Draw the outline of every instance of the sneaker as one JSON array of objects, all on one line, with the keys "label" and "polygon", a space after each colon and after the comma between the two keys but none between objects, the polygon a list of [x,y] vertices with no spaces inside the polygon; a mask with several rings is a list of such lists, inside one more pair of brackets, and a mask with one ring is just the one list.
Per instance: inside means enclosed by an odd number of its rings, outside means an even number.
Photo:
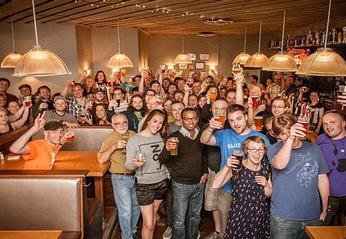
[{"label": "sneaker", "polygon": [[172,228],[168,226],[163,234],[163,239],[170,239],[172,236]]},{"label": "sneaker", "polygon": [[204,239],[221,239],[221,234],[216,232],[215,230],[214,232],[212,232],[203,238]]}]

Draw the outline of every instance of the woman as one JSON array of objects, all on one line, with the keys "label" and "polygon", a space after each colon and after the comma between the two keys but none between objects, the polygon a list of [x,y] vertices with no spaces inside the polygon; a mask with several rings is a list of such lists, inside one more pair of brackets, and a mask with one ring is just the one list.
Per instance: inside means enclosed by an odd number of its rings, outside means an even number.
[{"label": "woman", "polygon": [[128,120],[129,129],[134,131],[137,132],[138,132],[138,125],[139,123],[145,115],[147,111],[142,97],[139,95],[135,95],[131,98],[128,109],[124,112],[123,112],[126,116]]},{"label": "woman", "polygon": [[168,98],[164,100],[162,105],[163,105],[164,110],[167,112],[168,118],[168,123],[174,122],[175,120],[173,116],[172,115],[172,103],[173,103],[172,99]]},{"label": "woman", "polygon": [[224,238],[229,239],[233,238],[236,239],[255,239],[259,238],[264,239],[270,238],[270,226],[269,207],[267,198],[271,196],[272,190],[272,186],[270,178],[270,167],[266,159],[263,160],[266,150],[264,140],[257,136],[252,136],[243,141],[243,149],[247,158],[243,160],[239,160],[233,155],[229,157],[226,164],[216,176],[212,186],[215,188],[220,188],[230,179],[234,187],[232,193],[233,199],[230,209]]},{"label": "woman", "polygon": [[[167,121],[167,117],[166,113],[158,109],[154,109],[149,113],[144,122],[141,132],[130,138],[127,144],[126,155],[126,161],[125,166],[131,170],[136,170],[136,193],[143,220],[142,233],[142,239],[152,239],[156,222],[156,217],[157,211],[165,196],[167,189],[167,169],[159,163],[158,158],[162,150],[164,143],[162,138],[165,131]],[[136,159],[142,158],[141,155],[145,155],[145,162],[137,160]]]},{"label": "woman", "polygon": [[107,114],[106,106],[102,104],[97,104],[95,107],[95,115],[94,117],[95,121],[95,125],[111,125],[109,118]]},{"label": "woman", "polygon": [[23,126],[26,122],[28,118],[30,109],[32,105],[30,102],[30,106],[28,103],[26,107],[25,105],[24,111],[21,117],[17,121],[11,122],[9,120],[9,114],[6,108],[0,108],[0,136],[9,132],[15,129]]},{"label": "woman", "polygon": [[84,96],[87,96],[93,93],[93,89],[96,87],[96,83],[92,77],[90,76],[85,77],[80,83],[82,84],[82,85],[84,89]]},{"label": "woman", "polygon": [[105,92],[106,92],[107,86],[107,82],[105,73],[101,70],[99,70],[96,74],[94,80],[96,84],[96,88],[100,88]]},{"label": "woman", "polygon": [[14,122],[20,119],[23,114],[25,109],[24,102],[28,101],[29,100],[24,101],[22,106],[19,106],[19,103],[16,101],[12,100],[8,102],[7,111],[8,109],[9,122]]},{"label": "woman", "polygon": [[310,102],[309,106],[311,110],[310,122],[310,126],[309,130],[311,130],[314,134],[319,135],[321,132],[322,120],[324,113],[324,108],[320,102],[319,101],[319,95],[317,91],[311,91],[310,96]]}]

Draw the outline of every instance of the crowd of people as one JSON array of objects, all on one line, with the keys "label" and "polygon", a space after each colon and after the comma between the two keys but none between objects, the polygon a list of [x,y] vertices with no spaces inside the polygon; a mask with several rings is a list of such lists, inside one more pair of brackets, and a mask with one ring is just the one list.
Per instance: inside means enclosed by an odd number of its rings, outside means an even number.
[{"label": "crowd of people", "polygon": [[[52,152],[56,153],[66,141],[66,137],[62,132],[64,127],[73,128],[82,125],[110,125],[114,130],[104,141],[98,153],[99,163],[111,162],[110,170],[121,231],[121,237],[125,239],[138,238],[137,225],[141,214],[142,223],[141,239],[153,238],[159,208],[163,205],[166,209],[167,227],[162,238],[195,239],[200,237],[199,228],[202,208],[213,213],[214,231],[204,238],[210,239],[215,238],[267,238],[282,239],[306,237],[304,230],[305,225],[318,225],[326,218],[329,196],[346,197],[345,143],[346,139],[344,116],[336,111],[325,111],[318,98],[318,91],[310,89],[301,79],[291,75],[276,74],[262,85],[255,74],[246,80],[242,73],[222,78],[214,72],[206,74],[183,72],[179,74],[171,70],[154,75],[149,69],[123,82],[120,74],[108,82],[103,71],[98,71],[95,78],[87,77],[80,82],[67,81],[63,91],[52,96],[48,86],[41,86],[34,95],[29,85],[19,86],[20,94],[19,98],[6,92],[11,84],[7,79],[0,78],[0,130],[1,136],[29,122],[34,122],[33,126],[9,148],[12,152],[26,154],[25,159],[32,159],[35,152],[44,158],[44,150],[38,153],[35,141],[29,142],[30,137],[40,129],[44,130],[46,157]],[[298,120],[303,114],[309,115],[308,128]]]}]

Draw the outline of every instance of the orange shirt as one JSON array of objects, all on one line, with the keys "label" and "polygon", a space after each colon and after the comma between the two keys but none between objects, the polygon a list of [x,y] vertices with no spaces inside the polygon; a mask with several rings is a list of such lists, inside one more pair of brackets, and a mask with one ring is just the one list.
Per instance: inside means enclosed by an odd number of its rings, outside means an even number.
[{"label": "orange shirt", "polygon": [[51,163],[51,154],[53,151],[53,145],[49,145],[45,140],[41,139],[37,140],[35,140],[28,143],[27,145],[30,149],[30,153],[22,155],[22,156],[25,161],[24,169],[43,170],[45,170],[50,169]]}]

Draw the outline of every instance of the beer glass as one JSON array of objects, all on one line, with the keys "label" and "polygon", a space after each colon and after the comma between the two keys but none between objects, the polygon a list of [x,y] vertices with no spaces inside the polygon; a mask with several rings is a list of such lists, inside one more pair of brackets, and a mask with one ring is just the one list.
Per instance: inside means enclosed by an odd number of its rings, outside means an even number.
[{"label": "beer glass", "polygon": [[175,147],[174,148],[170,150],[170,155],[173,156],[177,156],[178,154],[178,145],[179,141],[177,137],[171,137],[169,140],[174,143],[175,143]]},{"label": "beer glass", "polygon": [[26,96],[25,95],[24,99],[23,103],[24,101],[24,106],[28,106],[27,107],[31,105],[31,96]]},{"label": "beer glass", "polygon": [[217,111],[216,111],[214,116],[215,120],[221,123],[222,123],[222,128],[224,127],[226,119],[226,111],[223,111],[219,110]]},{"label": "beer glass", "polygon": [[237,158],[235,159],[239,161],[237,166],[232,168],[234,171],[239,172],[242,166],[242,159],[244,155],[244,152],[240,150],[235,150],[232,152],[232,156],[234,156]]},{"label": "beer glass", "polygon": [[76,136],[74,132],[69,129],[66,134],[66,141],[69,142],[73,142],[74,141]]},{"label": "beer glass", "polygon": [[211,88],[209,92],[209,97],[211,102],[214,102],[216,100],[217,96],[217,89],[215,88]]},{"label": "beer glass", "polygon": [[263,116],[254,116],[254,122],[256,129],[256,131],[260,131],[262,130],[263,122]]}]

